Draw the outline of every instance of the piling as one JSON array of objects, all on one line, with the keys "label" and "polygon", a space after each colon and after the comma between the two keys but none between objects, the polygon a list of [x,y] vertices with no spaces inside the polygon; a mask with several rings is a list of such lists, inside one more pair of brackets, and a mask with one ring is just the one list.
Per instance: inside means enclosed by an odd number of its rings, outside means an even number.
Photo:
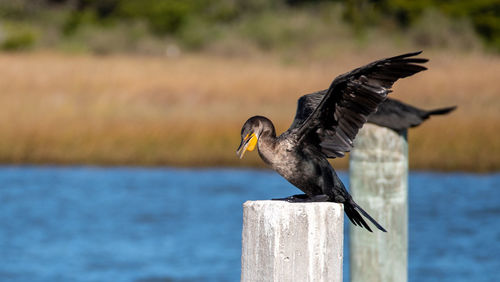
[{"label": "piling", "polygon": [[241,282],[269,281],[277,282],[286,281],[342,282],[343,236],[343,205],[335,203],[290,203],[283,201],[248,201],[243,204],[242,263]]},{"label": "piling", "polygon": [[408,154],[407,135],[406,131],[399,133],[389,129],[366,123],[355,138],[354,148],[350,154],[350,189],[355,201],[362,207],[387,230],[387,234],[374,229],[373,234],[361,228],[350,225],[350,275],[352,282],[407,282],[408,246]]}]

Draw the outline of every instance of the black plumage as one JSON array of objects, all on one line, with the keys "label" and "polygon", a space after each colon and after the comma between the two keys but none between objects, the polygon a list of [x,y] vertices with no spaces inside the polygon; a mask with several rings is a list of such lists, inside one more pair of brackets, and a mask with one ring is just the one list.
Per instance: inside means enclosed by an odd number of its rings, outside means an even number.
[{"label": "black plumage", "polygon": [[376,112],[368,116],[368,122],[395,130],[395,131],[399,131],[418,126],[433,115],[441,115],[446,114],[456,109],[456,106],[447,107],[430,110],[424,110],[404,103],[397,100],[388,98],[385,102],[381,104]]},{"label": "black plumage", "polygon": [[[447,107],[430,110],[424,110],[391,98],[388,98],[378,106],[377,111],[369,115],[367,119],[367,122],[399,131],[418,126],[433,115],[441,115],[446,114],[456,109],[456,106]],[[299,105],[303,108],[301,115],[308,115],[317,107],[326,93],[327,89],[304,95],[299,100]]]},{"label": "black plumage", "polygon": [[428,60],[414,57],[421,52],[416,52],[380,60],[359,68],[335,78],[325,93],[312,99],[307,94],[299,99],[295,118],[290,128],[279,136],[276,136],[275,128],[270,120],[262,116],[254,116],[247,120],[243,126],[241,133],[242,140],[237,152],[241,158],[246,151],[252,151],[256,146],[262,159],[287,180],[306,194],[291,196],[285,200],[296,202],[329,201],[343,203],[346,214],[352,223],[372,231],[361,215],[368,219],[379,229],[385,232],[385,229],[358,205],[354,201],[326,158],[343,157],[345,153],[351,150],[354,138],[367,119],[386,98],[394,82],[401,78],[407,77],[426,69],[422,64]]}]

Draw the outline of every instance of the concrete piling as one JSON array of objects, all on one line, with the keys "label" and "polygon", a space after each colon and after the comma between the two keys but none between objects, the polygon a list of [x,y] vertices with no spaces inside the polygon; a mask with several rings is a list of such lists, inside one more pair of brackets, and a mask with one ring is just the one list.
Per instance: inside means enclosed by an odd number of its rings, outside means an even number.
[{"label": "concrete piling", "polygon": [[247,282],[262,281],[286,281],[342,282],[343,236],[343,205],[335,203],[290,203],[283,201],[247,201],[244,206],[242,241],[242,266],[241,281]]},{"label": "concrete piling", "polygon": [[373,233],[351,225],[350,230],[350,276],[352,282],[407,282],[408,247],[408,149],[406,132],[398,133],[389,129],[370,124],[365,124],[358,134],[354,142],[354,148],[350,154],[350,190],[355,201],[362,207],[389,232],[384,233],[374,229]]}]

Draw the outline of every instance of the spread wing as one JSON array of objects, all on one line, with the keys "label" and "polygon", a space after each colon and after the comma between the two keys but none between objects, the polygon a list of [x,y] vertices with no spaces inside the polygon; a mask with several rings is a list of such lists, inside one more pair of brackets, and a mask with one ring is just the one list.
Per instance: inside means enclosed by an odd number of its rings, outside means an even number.
[{"label": "spread wing", "polygon": [[[367,122],[398,131],[418,126],[432,115],[439,115],[446,114],[456,109],[456,106],[441,108],[430,110],[424,110],[402,102],[395,99],[388,98],[378,106],[377,110],[367,117]],[[308,94],[307,94],[299,98],[298,103],[297,112],[291,128],[295,128],[305,121],[308,117],[320,103],[327,91],[327,89]]]},{"label": "spread wing", "polygon": [[298,101],[296,114],[290,129],[297,128],[303,123],[316,108],[320,103],[327,91],[327,89],[319,91],[301,96]]},{"label": "spread wing", "polygon": [[439,115],[446,114],[454,110],[456,106],[441,108],[430,110],[424,110],[404,103],[397,100],[389,98],[379,106],[377,111],[369,116],[367,122],[392,129],[398,131],[412,127],[416,127],[433,115]]},{"label": "spread wing", "polygon": [[377,108],[385,99],[395,81],[401,78],[407,77],[426,69],[422,64],[428,60],[414,57],[422,52],[415,52],[380,60],[359,68],[335,78],[328,89],[324,92],[321,91],[303,96],[299,99],[296,116],[289,131],[294,131],[299,137],[299,142],[317,146],[328,158],[341,157],[351,150],[354,138],[359,130],[367,120],[368,116],[377,110]]}]

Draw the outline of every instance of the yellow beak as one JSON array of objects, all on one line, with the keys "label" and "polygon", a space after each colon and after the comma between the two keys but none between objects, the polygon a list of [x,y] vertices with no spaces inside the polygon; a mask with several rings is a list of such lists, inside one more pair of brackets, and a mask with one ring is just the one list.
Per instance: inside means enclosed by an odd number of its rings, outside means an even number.
[{"label": "yellow beak", "polygon": [[258,139],[256,135],[253,133],[249,134],[247,134],[240,144],[239,148],[237,150],[237,154],[241,160],[241,158],[243,158],[245,152],[248,151],[253,151],[255,148],[257,144]]}]

